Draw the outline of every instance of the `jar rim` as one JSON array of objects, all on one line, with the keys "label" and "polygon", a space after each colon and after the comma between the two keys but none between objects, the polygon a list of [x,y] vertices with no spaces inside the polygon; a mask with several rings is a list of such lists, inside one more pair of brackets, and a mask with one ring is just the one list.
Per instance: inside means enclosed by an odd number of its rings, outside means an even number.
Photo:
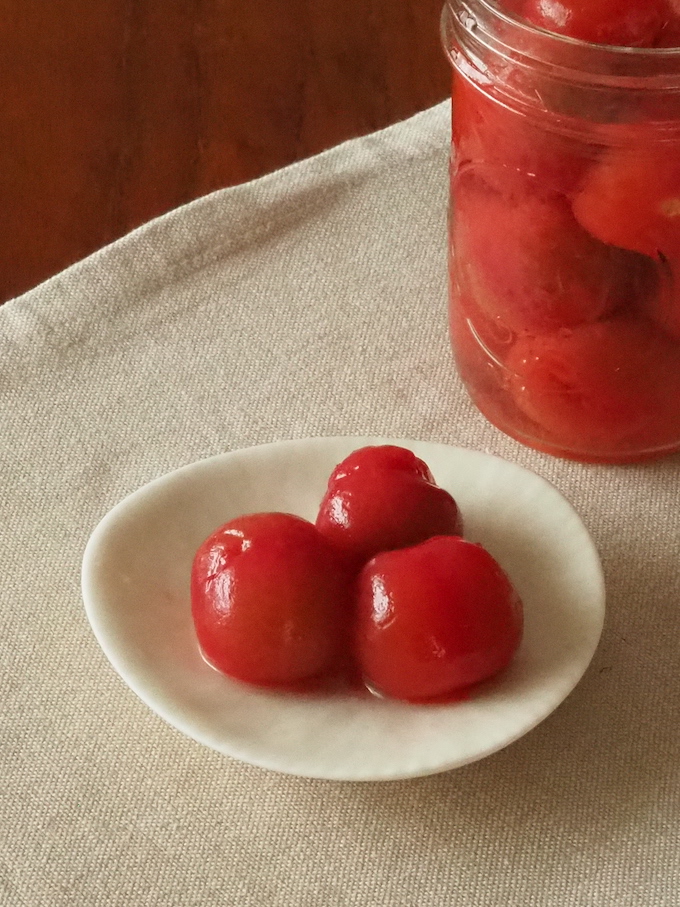
[{"label": "jar rim", "polygon": [[461,46],[468,45],[499,56],[516,65],[538,66],[555,74],[561,73],[561,77],[610,87],[627,85],[638,90],[680,90],[680,48],[646,48],[599,44],[572,38],[534,25],[502,8],[496,0],[444,0],[444,22],[448,15],[449,33],[455,34]]},{"label": "jar rim", "polygon": [[[599,52],[604,51],[618,57],[624,58],[631,57],[643,58],[647,56],[657,59],[667,58],[680,60],[680,47],[644,47],[607,44],[601,44],[560,34],[532,23],[504,8],[495,0],[473,0],[489,13],[516,28],[529,34],[538,34],[544,36],[557,46],[564,45],[577,47],[582,49],[591,48]],[[452,6],[455,0],[445,0],[446,5]]]},{"label": "jar rim", "polygon": [[492,0],[445,0],[442,16],[442,44],[453,68],[483,92],[509,109],[535,119],[541,126],[571,137],[592,137],[594,128],[599,130],[598,141],[607,144],[627,144],[630,140],[630,131],[637,123],[654,124],[653,141],[677,144],[680,139],[680,48],[651,50],[644,48],[631,55],[623,54],[619,48],[573,40],[533,26],[508,15]]}]

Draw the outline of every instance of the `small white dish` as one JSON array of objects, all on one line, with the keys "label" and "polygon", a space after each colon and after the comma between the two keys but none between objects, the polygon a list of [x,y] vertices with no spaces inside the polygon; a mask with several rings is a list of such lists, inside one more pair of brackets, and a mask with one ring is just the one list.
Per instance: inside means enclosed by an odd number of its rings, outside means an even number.
[{"label": "small white dish", "polygon": [[[147,705],[178,730],[218,751],[254,765],[301,776],[352,781],[400,779],[446,771],[492,754],[531,730],[563,701],[584,674],[598,643],[604,619],[604,582],[598,554],[577,513],[551,484],[530,471],[494,456],[439,444],[360,437],[309,439],[281,442],[228,453],[181,468],[148,484],[119,503],[97,526],[84,553],[82,586],[86,612],[97,639],[116,671]],[[470,700],[442,705],[410,705],[378,698],[350,695],[292,695],[259,689],[233,681],[207,666],[199,651],[190,614],[190,568],[195,550],[219,525],[243,513],[275,510],[292,512],[313,520],[332,468],[351,451],[366,444],[394,443],[411,449],[428,463],[438,483],[454,495],[464,516],[466,537],[484,544],[506,570],[525,603],[525,635],[510,669],[481,686]]]}]

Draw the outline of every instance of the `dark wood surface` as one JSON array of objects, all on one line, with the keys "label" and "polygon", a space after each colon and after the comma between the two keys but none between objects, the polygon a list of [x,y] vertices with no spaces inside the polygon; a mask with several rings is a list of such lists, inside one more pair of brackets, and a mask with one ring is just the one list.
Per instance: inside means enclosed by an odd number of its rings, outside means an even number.
[{"label": "dark wood surface", "polygon": [[391,124],[447,97],[450,78],[437,33],[442,0],[274,0],[265,3],[239,0],[0,0],[2,43],[0,65],[0,302],[24,291],[147,220],[207,192],[254,178],[343,141]]}]

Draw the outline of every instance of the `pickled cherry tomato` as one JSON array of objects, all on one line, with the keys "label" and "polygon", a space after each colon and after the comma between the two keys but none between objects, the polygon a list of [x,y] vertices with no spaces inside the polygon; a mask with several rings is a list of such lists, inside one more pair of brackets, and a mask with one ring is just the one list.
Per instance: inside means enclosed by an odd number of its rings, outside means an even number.
[{"label": "pickled cherry tomato", "polygon": [[350,568],[358,569],[377,552],[414,545],[434,535],[445,534],[457,535],[462,532],[462,522],[456,502],[448,492],[436,485],[427,465],[410,451],[387,445],[367,447],[355,452],[337,466],[331,476],[316,519],[316,526],[320,533],[342,556]]},{"label": "pickled cherry tomato", "polygon": [[607,243],[655,257],[680,258],[680,157],[677,152],[677,144],[668,147],[663,143],[650,144],[644,137],[644,129],[637,126],[638,140],[619,149],[612,150],[590,170],[579,193],[573,201],[573,211],[580,224],[594,236]]},{"label": "pickled cherry tomato", "polygon": [[519,114],[510,110],[500,101],[486,94],[477,86],[455,72],[453,82],[453,130],[454,154],[459,168],[470,162],[484,165],[485,179],[498,190],[514,190],[524,185],[528,177],[537,191],[572,193],[579,185],[589,162],[576,152],[571,143],[559,134],[534,126]]},{"label": "pickled cherry tomato", "polygon": [[540,337],[527,336],[519,339],[507,358],[511,393],[519,409],[537,423],[548,437],[559,438],[561,443],[576,450],[615,449],[629,438],[644,437],[650,444],[674,441],[680,431],[680,348],[643,319],[621,318],[580,327],[573,330]]},{"label": "pickled cherry tomato", "polygon": [[601,242],[586,232],[576,220],[566,199],[560,195],[544,196],[523,193],[501,195],[488,187],[470,171],[461,174],[454,184],[456,211],[454,222],[454,252],[467,289],[481,310],[514,332],[545,333],[598,320],[620,306],[637,279],[637,271],[645,266],[634,256]]},{"label": "pickled cherry tomato", "polygon": [[221,527],[202,544],[194,558],[191,580],[192,615],[199,643],[205,657],[214,667],[239,680],[261,685],[292,685],[333,670],[341,657],[350,608],[348,578],[335,553],[310,522],[286,513],[261,513],[239,517]]},{"label": "pickled cherry tomato", "polygon": [[534,25],[572,38],[600,44],[636,47],[653,47],[667,22],[669,10],[666,0],[549,0],[526,0],[517,12]]},{"label": "pickled cherry tomato", "polygon": [[340,462],[333,470],[329,478],[329,487],[353,474],[360,473],[366,470],[377,469],[381,471],[396,472],[402,472],[423,480],[434,485],[435,480],[427,464],[410,450],[396,445],[370,445],[355,450]]},{"label": "pickled cherry tomato", "polygon": [[357,619],[357,658],[367,684],[381,694],[408,701],[425,701],[449,695],[492,676],[507,666],[519,646],[523,627],[522,604],[508,577],[489,553],[479,545],[457,537],[437,537],[410,548],[379,554],[364,567],[358,579]]}]

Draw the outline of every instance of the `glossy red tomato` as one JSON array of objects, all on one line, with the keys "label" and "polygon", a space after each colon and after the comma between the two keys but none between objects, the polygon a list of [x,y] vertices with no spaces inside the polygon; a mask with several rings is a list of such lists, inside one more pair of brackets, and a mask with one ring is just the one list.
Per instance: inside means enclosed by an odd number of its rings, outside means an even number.
[{"label": "glossy red tomato", "polygon": [[376,445],[361,448],[354,451],[339,463],[334,469],[329,479],[329,486],[340,480],[365,469],[379,469],[407,473],[434,485],[434,478],[427,464],[408,449],[394,445]]},{"label": "glossy red tomato", "polygon": [[462,522],[456,502],[450,494],[436,485],[426,464],[412,453],[404,449],[388,445],[363,448],[353,453],[333,471],[315,523],[319,531],[352,568],[358,569],[377,552],[409,546],[437,534],[459,534],[462,530]]},{"label": "glossy red tomato", "polygon": [[537,337],[527,336],[518,340],[508,357],[511,391],[517,406],[546,432],[548,439],[554,438],[576,450],[609,449],[614,451],[631,439],[643,440],[648,444],[671,442],[680,430],[680,350],[677,344],[643,319],[621,318],[581,327],[572,331]]},{"label": "glossy red tomato", "polygon": [[659,254],[671,259],[680,258],[680,143],[649,143],[642,127],[636,127],[625,146],[610,152],[590,170],[581,190],[572,203],[574,214],[582,226],[601,241],[658,258]]},{"label": "glossy red tomato", "polygon": [[334,669],[341,645],[346,645],[345,633],[350,607],[346,575],[336,555],[312,524],[296,516],[282,513],[264,513],[240,517],[222,526],[200,546],[194,560],[191,581],[192,614],[199,643],[206,659],[219,670],[240,680],[263,685],[291,685]]},{"label": "glossy red tomato", "polygon": [[669,8],[666,0],[525,0],[519,11],[521,15],[533,24],[550,31],[580,40],[601,44],[636,47],[654,47],[668,20]]},{"label": "glossy red tomato", "polygon": [[495,189],[504,192],[513,192],[531,182],[535,194],[560,192],[570,194],[577,189],[589,162],[579,147],[543,124],[534,125],[527,118],[486,93],[455,71],[453,81],[453,130],[454,156],[457,168],[464,168],[471,163]]},{"label": "glossy red tomato", "polygon": [[520,643],[523,625],[523,611],[520,599],[503,570],[484,548],[458,537],[437,537],[410,548],[379,554],[364,567],[358,580],[357,643],[358,659],[365,679],[370,687],[384,695],[408,701],[425,701],[444,697],[494,675],[508,665]]},{"label": "glossy red tomato", "polygon": [[529,194],[501,195],[469,173],[462,175],[454,185],[456,204],[453,235],[454,255],[465,278],[466,290],[485,313],[516,333],[547,333],[595,321],[616,309],[625,301],[625,296],[635,284],[631,274],[640,265],[630,254],[594,239],[575,219],[567,200],[561,195],[541,196]]}]

